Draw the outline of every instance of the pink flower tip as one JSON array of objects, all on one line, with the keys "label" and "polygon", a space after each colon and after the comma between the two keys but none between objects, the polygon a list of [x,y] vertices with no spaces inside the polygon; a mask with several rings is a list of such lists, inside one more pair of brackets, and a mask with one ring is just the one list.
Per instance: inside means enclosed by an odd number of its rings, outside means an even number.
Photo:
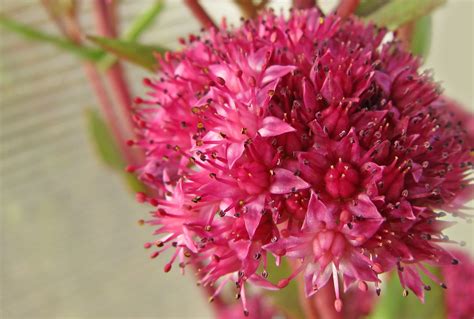
[{"label": "pink flower tip", "polygon": [[364,292],[368,290],[368,286],[366,282],[362,281],[359,281],[358,286],[359,290]]},{"label": "pink flower tip", "polygon": [[383,271],[383,270],[382,266],[378,263],[374,263],[372,266],[372,270],[378,274],[382,273]]},{"label": "pink flower tip", "polygon": [[127,167],[126,165],[125,171],[128,173],[132,173],[136,171],[137,169],[137,167],[132,165],[128,165]]},{"label": "pink flower tip", "polygon": [[285,287],[289,284],[290,280],[291,279],[286,278],[284,279],[283,279],[279,281],[277,286],[280,288],[284,288]]},{"label": "pink flower tip", "polygon": [[137,202],[142,203],[146,202],[147,198],[147,195],[142,192],[137,192],[135,197],[137,201]]},{"label": "pink flower tip", "polygon": [[143,99],[139,97],[135,97],[134,99],[134,103],[136,104],[140,104],[144,102],[144,101]]},{"label": "pink flower tip", "polygon": [[336,299],[334,302],[334,307],[337,312],[341,312],[342,311],[343,303],[341,299]]}]

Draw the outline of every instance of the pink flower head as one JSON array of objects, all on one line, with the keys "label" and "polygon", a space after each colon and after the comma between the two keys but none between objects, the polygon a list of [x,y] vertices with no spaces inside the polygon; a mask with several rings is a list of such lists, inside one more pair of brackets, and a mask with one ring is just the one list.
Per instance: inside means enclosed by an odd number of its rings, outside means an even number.
[{"label": "pink flower head", "polygon": [[[167,54],[160,61],[161,69],[157,78],[144,81],[150,90],[147,98],[139,100],[136,119],[142,137],[135,143],[146,151],[147,162],[139,171],[140,177],[156,194],[139,197],[156,207],[147,223],[154,226],[160,238],[146,247],[158,246],[152,257],[171,247],[175,252],[165,271],[178,258],[181,268],[191,264],[198,268],[202,285],[213,285],[216,295],[228,281],[234,281],[246,312],[245,286],[249,282],[270,289],[281,289],[300,272],[304,273],[307,295],[311,296],[332,278],[336,292],[335,308],[340,311],[342,306],[339,285],[341,278],[346,291],[353,283],[365,288],[372,282],[378,290],[380,274],[397,268],[402,285],[423,299],[424,287],[419,272],[428,272],[423,263],[442,265],[456,262],[438,243],[449,242],[441,233],[451,223],[441,220],[441,210],[465,217],[463,204],[472,194],[472,185],[467,177],[472,167],[470,148],[465,142],[466,133],[440,101],[439,89],[425,73],[419,73],[420,61],[402,48],[397,41],[382,43],[386,30],[362,23],[355,18],[341,19],[333,15],[325,17],[316,9],[292,12],[288,19],[267,11],[254,21],[245,21],[241,27],[230,30],[224,25],[199,36],[191,36],[182,51]],[[292,275],[276,284],[267,281],[267,257],[270,253],[276,256],[278,263],[282,258],[297,259],[300,265]]]}]

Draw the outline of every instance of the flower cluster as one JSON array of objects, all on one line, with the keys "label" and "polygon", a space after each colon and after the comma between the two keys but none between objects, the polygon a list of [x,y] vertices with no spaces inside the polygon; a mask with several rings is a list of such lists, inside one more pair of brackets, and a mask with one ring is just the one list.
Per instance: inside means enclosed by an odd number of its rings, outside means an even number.
[{"label": "flower cluster", "polygon": [[[388,31],[373,25],[365,25],[355,18],[341,19],[334,15],[324,16],[318,9],[291,11],[289,19],[268,11],[253,21],[246,21],[238,28],[222,27],[182,41],[184,48],[160,58],[161,69],[156,78],[143,81],[150,89],[147,98],[137,98],[136,122],[141,138],[130,142],[146,151],[146,165],[132,168],[150,188],[150,194],[138,194],[138,199],[156,207],[145,222],[156,229],[157,240],[145,244],[153,258],[168,248],[175,251],[164,271],[169,271],[176,260],[182,268],[192,265],[199,270],[201,285],[213,285],[216,295],[229,280],[235,283],[246,312],[245,285],[250,282],[270,289],[282,288],[299,273],[303,273],[307,295],[311,296],[332,279],[336,295],[335,308],[341,310],[340,279],[345,290],[354,283],[364,291],[371,282],[379,292],[380,274],[397,268],[402,285],[422,299],[427,285],[421,281],[420,272],[429,273],[422,263],[440,265],[458,262],[438,244],[451,241],[441,233],[450,223],[440,219],[447,211],[463,217],[464,202],[471,196],[472,188],[468,175],[472,168],[470,146],[465,143],[466,132],[444,105],[439,88],[426,73],[419,73],[420,60],[404,51],[396,40],[384,42]],[[277,283],[268,282],[267,261],[271,253],[279,263],[283,257],[295,260],[297,265],[293,274]]]}]

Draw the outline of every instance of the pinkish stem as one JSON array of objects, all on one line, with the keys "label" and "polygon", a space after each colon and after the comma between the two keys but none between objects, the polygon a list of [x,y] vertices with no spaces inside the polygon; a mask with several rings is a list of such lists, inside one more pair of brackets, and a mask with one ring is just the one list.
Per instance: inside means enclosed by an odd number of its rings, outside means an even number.
[{"label": "pinkish stem", "polygon": [[313,302],[319,314],[319,318],[324,319],[342,319],[343,317],[342,313],[337,312],[334,305],[336,297],[335,298],[334,288],[333,284],[329,281],[325,286],[318,291],[312,298],[312,302]]},{"label": "pinkish stem", "polygon": [[316,6],[316,0],[293,0],[293,7],[297,9],[308,9]]},{"label": "pinkish stem", "polygon": [[[83,64],[84,71],[95,94],[98,101],[99,106],[107,124],[118,146],[123,159],[128,162],[132,163],[134,160],[133,156],[129,148],[125,144],[125,138],[119,124],[120,120],[114,110],[113,104],[99,73],[96,67],[93,63],[85,61]],[[48,0],[43,0],[43,4],[63,35],[79,45],[82,45],[82,34],[75,10],[70,11],[65,15],[57,15],[52,9],[52,3]]]},{"label": "pinkish stem", "polygon": [[[126,130],[128,137],[133,138],[134,134],[134,124],[132,118],[133,111],[132,106],[132,100],[129,88],[126,82],[124,72],[121,63],[116,61],[106,72],[106,76],[111,86],[111,88],[116,100],[119,104],[126,122]],[[94,0],[97,27],[99,34],[111,38],[116,37],[116,26],[112,24],[115,14],[114,9],[115,7],[114,2],[108,3],[107,0]],[[133,161],[129,162],[131,164],[138,164],[141,160],[141,156],[136,152],[132,154]],[[126,141],[122,141],[123,144]]]},{"label": "pinkish stem", "polygon": [[360,0],[340,0],[339,4],[336,10],[337,13],[340,17],[345,18],[351,15],[356,9],[359,4]]},{"label": "pinkish stem", "polygon": [[252,19],[257,17],[258,13],[258,11],[262,9],[266,6],[269,1],[270,0],[262,0],[258,5],[254,4],[254,0],[234,0],[234,2],[238,5],[245,16],[245,17],[250,18]]},{"label": "pinkish stem", "polygon": [[100,76],[97,70],[93,64],[89,62],[84,62],[83,64],[86,75],[88,78],[92,88],[95,93],[100,105],[102,113],[103,113],[107,124],[110,128],[113,135],[117,143],[121,153],[124,158],[127,162],[132,163],[134,159],[129,149],[124,142],[124,137],[120,128],[118,125],[119,121],[113,109],[113,105],[108,95],[100,78]]},{"label": "pinkish stem", "polygon": [[211,27],[217,28],[216,24],[214,22],[210,17],[203,7],[200,4],[198,0],[184,0],[184,2],[204,28],[208,29],[213,28]]},{"label": "pinkish stem", "polygon": [[396,32],[397,34],[398,39],[400,40],[402,45],[405,50],[409,50],[412,40],[414,30],[415,26],[415,21],[411,21],[407,23],[398,28]]},{"label": "pinkish stem", "polygon": [[[307,298],[305,291],[305,283],[303,278],[301,275],[296,278],[298,284],[299,302],[302,309],[306,318],[311,319],[319,319],[318,312],[315,304],[313,298]],[[299,266],[297,262],[289,260],[288,263],[294,272]]]}]

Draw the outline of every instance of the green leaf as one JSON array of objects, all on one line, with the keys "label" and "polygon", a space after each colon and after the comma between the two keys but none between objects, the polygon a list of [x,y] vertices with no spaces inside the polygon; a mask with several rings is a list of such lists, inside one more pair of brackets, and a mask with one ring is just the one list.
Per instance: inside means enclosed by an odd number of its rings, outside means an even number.
[{"label": "green leaf", "polygon": [[[292,280],[286,288],[276,291],[266,291],[267,295],[273,300],[275,306],[281,309],[286,313],[287,313],[293,318],[304,318],[304,313],[300,305],[298,286],[297,280]],[[270,253],[268,256],[268,266],[267,270],[269,275],[269,280],[276,283],[281,279],[286,278],[293,272],[285,259],[284,258],[278,268],[275,264],[275,258]]]},{"label": "green leaf", "polygon": [[390,1],[391,0],[361,0],[357,8],[356,9],[355,14],[362,17],[367,15],[373,12],[381,7]]},{"label": "green leaf", "polygon": [[146,192],[147,190],[144,184],[143,184],[139,181],[135,175],[129,173],[125,173],[123,170],[121,171],[126,183],[128,186],[134,193],[139,192]]},{"label": "green leaf", "polygon": [[131,190],[135,192],[143,192],[147,189],[135,176],[124,171],[125,163],[120,153],[119,149],[106,124],[96,109],[88,108],[85,111],[85,116],[87,127],[87,129],[93,144],[100,158],[107,166],[120,173]]},{"label": "green leaf", "polygon": [[98,61],[102,56],[102,51],[78,45],[71,41],[46,33],[42,32],[23,24],[7,18],[4,16],[0,15],[0,26],[1,26],[8,30],[23,36],[29,39],[42,42],[51,44],[61,49],[72,53],[81,58],[94,61]]},{"label": "green leaf", "polygon": [[[154,53],[163,53],[167,51],[164,47],[144,45],[133,42],[130,42],[118,39],[94,36],[88,36],[87,38],[94,43],[103,49],[115,55],[119,58],[122,58],[152,71],[155,70],[156,60]],[[102,68],[107,68],[109,65],[101,65]]]},{"label": "green leaf", "polygon": [[426,58],[429,52],[431,42],[432,20],[431,16],[424,16],[418,20],[415,24],[412,36],[411,43],[411,51],[415,54],[420,56]]},{"label": "green leaf", "polygon": [[156,18],[162,11],[164,4],[162,0],[158,0],[148,9],[141,15],[132,22],[130,29],[125,32],[123,39],[132,42],[137,41],[141,34],[149,27],[150,27]]},{"label": "green leaf", "polygon": [[373,22],[378,25],[385,26],[391,29],[395,29],[408,22],[418,19],[428,14],[438,7],[446,2],[446,0],[392,0],[364,18],[365,20]]},{"label": "green leaf", "polygon": [[121,156],[119,149],[106,124],[96,109],[88,108],[85,111],[85,117],[88,131],[98,154],[101,160],[108,166],[114,169],[118,169],[123,170],[125,163]]},{"label": "green leaf", "polygon": [[[162,0],[158,0],[148,9],[141,15],[136,18],[132,23],[129,29],[124,33],[123,40],[129,42],[136,42],[144,31],[151,26],[157,17],[162,11],[164,6],[164,2]],[[103,57],[100,63],[103,69],[107,69],[109,67],[117,61],[117,56],[112,54],[108,54]]]},{"label": "green leaf", "polygon": [[[445,317],[444,298],[444,290],[436,284],[432,285],[431,291],[425,291],[425,303],[423,304],[411,291],[407,297],[402,296],[403,289],[395,270],[388,279],[385,287],[383,287],[379,301],[375,309],[368,319],[388,319],[411,318],[419,318],[442,319]],[[422,280],[426,283],[430,283],[430,279],[423,275]],[[430,271],[439,276],[439,271],[431,267]]]}]

